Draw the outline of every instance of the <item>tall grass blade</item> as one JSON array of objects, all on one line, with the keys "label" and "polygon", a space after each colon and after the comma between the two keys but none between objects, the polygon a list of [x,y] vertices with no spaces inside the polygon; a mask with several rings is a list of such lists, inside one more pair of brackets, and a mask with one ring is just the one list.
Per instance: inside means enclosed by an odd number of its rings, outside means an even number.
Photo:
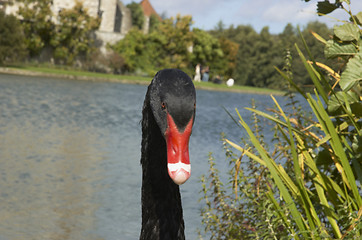
[{"label": "tall grass blade", "polygon": [[294,220],[304,238],[307,238],[307,226],[305,225],[305,221],[302,215],[299,211],[296,205],[287,188],[284,184],[278,173],[278,169],[272,164],[273,159],[271,159],[266,151],[256,137],[253,132],[246,123],[243,119],[240,114],[236,109],[240,119],[241,124],[247,132],[249,136],[251,141],[259,153],[266,164],[273,178],[275,183],[278,187],[281,196],[289,207]]},{"label": "tall grass blade", "polygon": [[312,80],[316,88],[321,95],[325,103],[327,104],[328,100],[328,97],[326,93],[321,84],[321,76],[320,74],[316,75],[315,69],[308,63],[303,54],[297,45],[295,43],[295,46],[300,57]]},{"label": "tall grass blade", "polygon": [[[316,102],[310,95],[308,101],[311,105],[315,114],[319,119],[323,126],[324,133],[331,135],[330,143],[334,153],[337,158],[335,162],[338,169],[342,176],[343,181],[346,186],[352,191],[353,196],[355,200],[355,204],[357,204],[357,209],[361,208],[362,200],[357,187],[355,178],[351,167],[344,148],[342,143],[329,116],[325,110],[322,103],[320,101]],[[338,165],[341,164],[341,167]]]}]

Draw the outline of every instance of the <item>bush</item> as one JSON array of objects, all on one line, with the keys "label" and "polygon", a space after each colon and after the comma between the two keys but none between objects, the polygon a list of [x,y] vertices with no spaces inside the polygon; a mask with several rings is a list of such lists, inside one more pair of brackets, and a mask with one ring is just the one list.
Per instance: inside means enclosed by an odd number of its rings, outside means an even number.
[{"label": "bush", "polygon": [[[277,70],[309,103],[311,116],[305,113],[290,94],[292,110],[282,108],[272,96],[276,108],[270,112],[263,112],[253,108],[246,108],[254,113],[255,123],[253,127],[248,126],[238,112],[240,126],[247,131],[248,139],[244,139],[244,146],[225,140],[228,145],[240,151],[240,156],[227,149],[227,154],[234,168],[230,172],[233,193],[228,193],[222,187],[213,163],[210,164],[210,176],[202,178],[204,194],[202,199],[206,204],[202,212],[206,232],[210,232],[214,239],[238,239],[242,238],[277,239],[360,239],[362,234],[362,202],[361,193],[362,171],[362,93],[361,88],[362,62],[359,44],[362,40],[361,29],[362,12],[350,16],[351,22],[334,28],[333,39],[326,41],[318,35],[314,34],[325,46],[326,57],[340,58],[346,65],[344,72],[340,75],[321,63],[315,61],[310,53],[308,62],[297,45],[295,47],[315,87],[314,95],[304,93],[295,83],[287,63],[285,71]],[[273,122],[275,133],[274,146],[267,145],[263,140],[258,118],[264,118]],[[330,80],[323,76],[322,71],[330,72]],[[311,53],[303,38],[307,52]]]},{"label": "bush", "polygon": [[26,55],[26,48],[24,42],[25,40],[22,28],[21,29],[20,23],[15,16],[11,15],[7,15],[2,11],[0,9],[0,64],[8,63],[22,60]]}]

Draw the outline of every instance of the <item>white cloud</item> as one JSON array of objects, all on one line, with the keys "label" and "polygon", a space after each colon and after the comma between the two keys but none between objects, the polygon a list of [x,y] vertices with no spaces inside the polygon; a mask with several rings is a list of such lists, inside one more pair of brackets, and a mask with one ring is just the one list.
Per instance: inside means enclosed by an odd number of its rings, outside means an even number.
[{"label": "white cloud", "polygon": [[[166,13],[167,17],[175,16],[179,13],[182,15],[193,15],[194,27],[208,29],[212,29],[221,19],[227,27],[231,24],[237,25],[242,24],[250,24],[258,31],[265,26],[270,26],[270,31],[274,33],[282,31],[287,23],[291,23],[294,25],[305,25],[310,21],[316,20],[327,23],[331,28],[336,22],[331,17],[338,18],[344,20],[348,17],[343,11],[336,11],[328,17],[318,17],[316,14],[316,6],[317,0],[313,0],[307,3],[301,0],[212,0],[149,0],[158,13]],[[362,0],[352,0],[352,9],[355,14],[362,10]],[[124,5],[133,1],[131,0],[123,0]],[[140,2],[140,0],[133,0],[136,2]]]},{"label": "white cloud", "polygon": [[266,7],[264,11],[262,16],[266,21],[277,22],[292,22],[309,21],[317,17],[316,13],[316,7],[315,3],[307,3],[299,1],[299,2],[284,0],[283,1],[279,1],[275,4]]}]

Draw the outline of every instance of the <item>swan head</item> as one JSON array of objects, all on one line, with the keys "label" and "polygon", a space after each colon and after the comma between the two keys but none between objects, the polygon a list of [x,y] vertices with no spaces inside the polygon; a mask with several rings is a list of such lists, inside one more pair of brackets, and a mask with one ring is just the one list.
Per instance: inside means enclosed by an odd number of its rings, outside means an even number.
[{"label": "swan head", "polygon": [[196,104],[196,91],[191,79],[187,74],[180,70],[176,69],[165,69],[160,71],[156,74],[149,87],[150,95],[150,104],[152,112],[161,132],[165,139],[167,148],[167,163],[168,173],[173,182],[180,185],[186,182],[190,176],[191,172],[191,168],[189,156],[189,139],[191,134],[195,116]]}]

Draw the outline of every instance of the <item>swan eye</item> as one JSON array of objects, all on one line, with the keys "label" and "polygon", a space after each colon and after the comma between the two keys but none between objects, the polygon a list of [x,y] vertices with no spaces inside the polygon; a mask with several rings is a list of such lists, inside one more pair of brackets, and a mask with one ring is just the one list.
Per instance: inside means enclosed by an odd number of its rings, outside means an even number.
[{"label": "swan eye", "polygon": [[161,106],[162,110],[166,109],[166,105],[163,101],[161,104]]}]

